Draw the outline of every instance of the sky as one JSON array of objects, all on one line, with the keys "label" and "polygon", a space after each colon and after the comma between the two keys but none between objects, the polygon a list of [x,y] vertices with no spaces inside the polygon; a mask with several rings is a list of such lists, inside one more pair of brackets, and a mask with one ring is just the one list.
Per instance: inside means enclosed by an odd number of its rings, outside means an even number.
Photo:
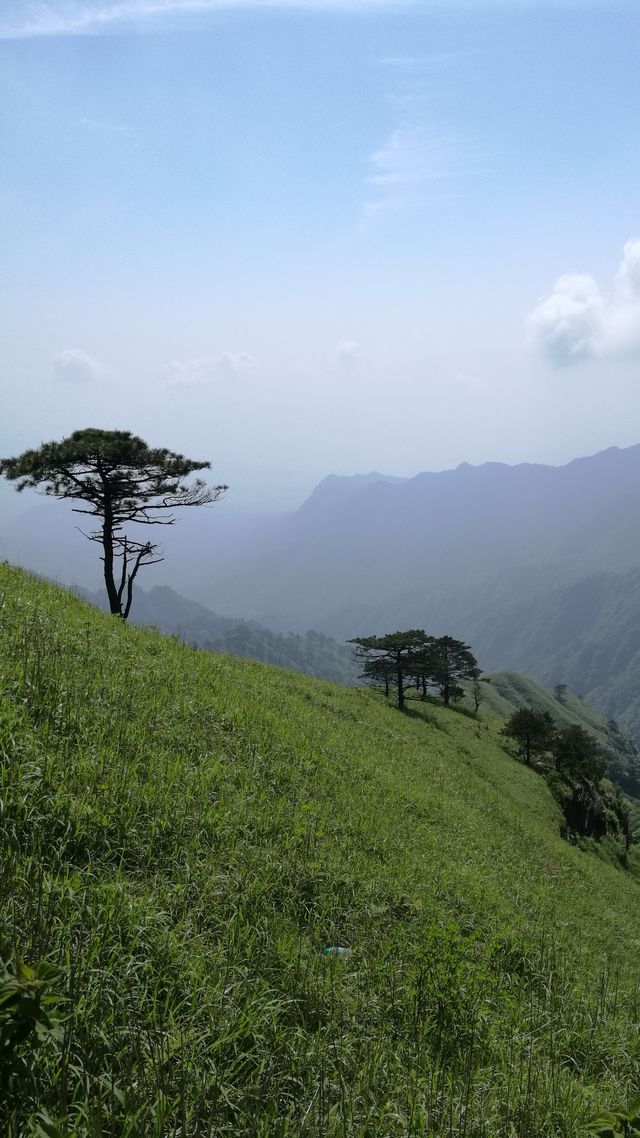
[{"label": "sky", "polygon": [[[612,446],[640,443],[640,80],[637,63],[640,11],[634,2],[485,0],[70,0],[4,0],[0,9],[0,181],[1,221],[0,454],[8,455],[87,426],[133,430],[148,441],[212,462],[214,480],[230,483],[229,501],[238,509],[275,511],[298,504],[323,476],[380,470],[397,476],[490,460],[559,463]],[[0,507],[7,515],[22,503],[3,483]]]}]

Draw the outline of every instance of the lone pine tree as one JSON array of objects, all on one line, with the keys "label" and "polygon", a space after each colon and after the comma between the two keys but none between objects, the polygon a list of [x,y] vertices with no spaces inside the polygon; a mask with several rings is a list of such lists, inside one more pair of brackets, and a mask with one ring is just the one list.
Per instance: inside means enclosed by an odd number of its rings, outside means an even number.
[{"label": "lone pine tree", "polygon": [[76,512],[98,519],[97,529],[83,535],[101,545],[105,584],[111,613],[126,620],[131,608],[134,581],[141,567],[164,560],[159,544],[125,532],[125,525],[143,526],[170,525],[176,521],[172,512],[175,508],[206,505],[217,501],[228,487],[222,485],[209,487],[200,477],[189,483],[184,480],[195,472],[210,468],[210,463],[190,460],[165,448],[151,448],[140,438],[124,431],[109,431],[92,428],[73,432],[68,438],[47,443],[14,457],[0,460],[0,474],[17,483],[18,490],[41,487],[46,495],[85,503],[71,508]]}]

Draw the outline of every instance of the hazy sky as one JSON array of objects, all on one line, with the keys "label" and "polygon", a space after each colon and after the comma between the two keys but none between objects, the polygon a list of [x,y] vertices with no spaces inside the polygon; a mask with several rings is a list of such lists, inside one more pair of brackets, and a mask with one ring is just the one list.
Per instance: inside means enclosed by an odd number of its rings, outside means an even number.
[{"label": "hazy sky", "polygon": [[595,2],[311,0],[50,0],[46,3],[4,0],[0,8],[0,189],[3,246],[0,455],[91,425],[132,429],[149,441],[213,460],[216,479],[230,482],[238,505],[295,503],[325,474],[380,470],[398,475],[491,459],[559,462],[606,447],[640,442],[640,16],[637,3]]}]

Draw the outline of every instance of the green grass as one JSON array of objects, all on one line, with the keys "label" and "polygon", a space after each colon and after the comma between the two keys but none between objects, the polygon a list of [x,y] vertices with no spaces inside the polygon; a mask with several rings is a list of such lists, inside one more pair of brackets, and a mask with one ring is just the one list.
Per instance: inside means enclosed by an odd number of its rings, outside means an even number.
[{"label": "green grass", "polygon": [[[559,837],[560,813],[542,778],[513,760],[501,746],[501,720],[412,704],[404,716],[371,692],[344,688],[248,661],[196,651],[106,617],[63,591],[0,566],[0,958],[52,964],[59,970],[48,989],[60,997],[61,1039],[27,1037],[17,1049],[27,1066],[6,1096],[3,1134],[34,1134],[36,1112],[45,1110],[65,1135],[119,1138],[197,1136],[347,1138],[579,1136],[587,1115],[638,1090],[640,887],[631,876],[569,845]],[[322,956],[327,944],[352,948],[343,959]]]}]

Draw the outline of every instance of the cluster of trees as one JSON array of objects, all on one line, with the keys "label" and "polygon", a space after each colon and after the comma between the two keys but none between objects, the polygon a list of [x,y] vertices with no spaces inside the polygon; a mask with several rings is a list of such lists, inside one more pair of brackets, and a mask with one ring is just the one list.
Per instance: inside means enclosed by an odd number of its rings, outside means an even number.
[{"label": "cluster of trees", "polygon": [[556,771],[571,778],[585,778],[597,784],[605,774],[607,760],[596,739],[585,729],[578,725],[572,725],[562,728],[558,728],[549,712],[522,707],[512,715],[503,729],[503,734],[515,741],[520,756],[527,765],[551,755]]},{"label": "cluster of trees", "polygon": [[598,840],[609,834],[624,841],[623,863],[633,838],[629,808],[619,789],[602,782],[608,766],[608,754],[589,731],[577,724],[558,728],[549,712],[524,707],[513,713],[503,729],[503,734],[515,742],[522,760],[529,765],[537,762],[563,812],[565,820],[564,837],[586,836]]},{"label": "cluster of trees", "polygon": [[[435,688],[447,707],[465,693],[461,683],[471,681],[476,685],[480,674],[480,669],[469,645],[449,636],[435,637],[418,628],[377,636],[355,638],[348,642],[356,646],[355,653],[362,666],[362,678],[376,686],[384,687],[387,696],[393,688],[400,710],[405,706],[405,692],[410,688],[420,689],[425,699],[429,688]],[[476,710],[480,694],[476,693]]]}]

